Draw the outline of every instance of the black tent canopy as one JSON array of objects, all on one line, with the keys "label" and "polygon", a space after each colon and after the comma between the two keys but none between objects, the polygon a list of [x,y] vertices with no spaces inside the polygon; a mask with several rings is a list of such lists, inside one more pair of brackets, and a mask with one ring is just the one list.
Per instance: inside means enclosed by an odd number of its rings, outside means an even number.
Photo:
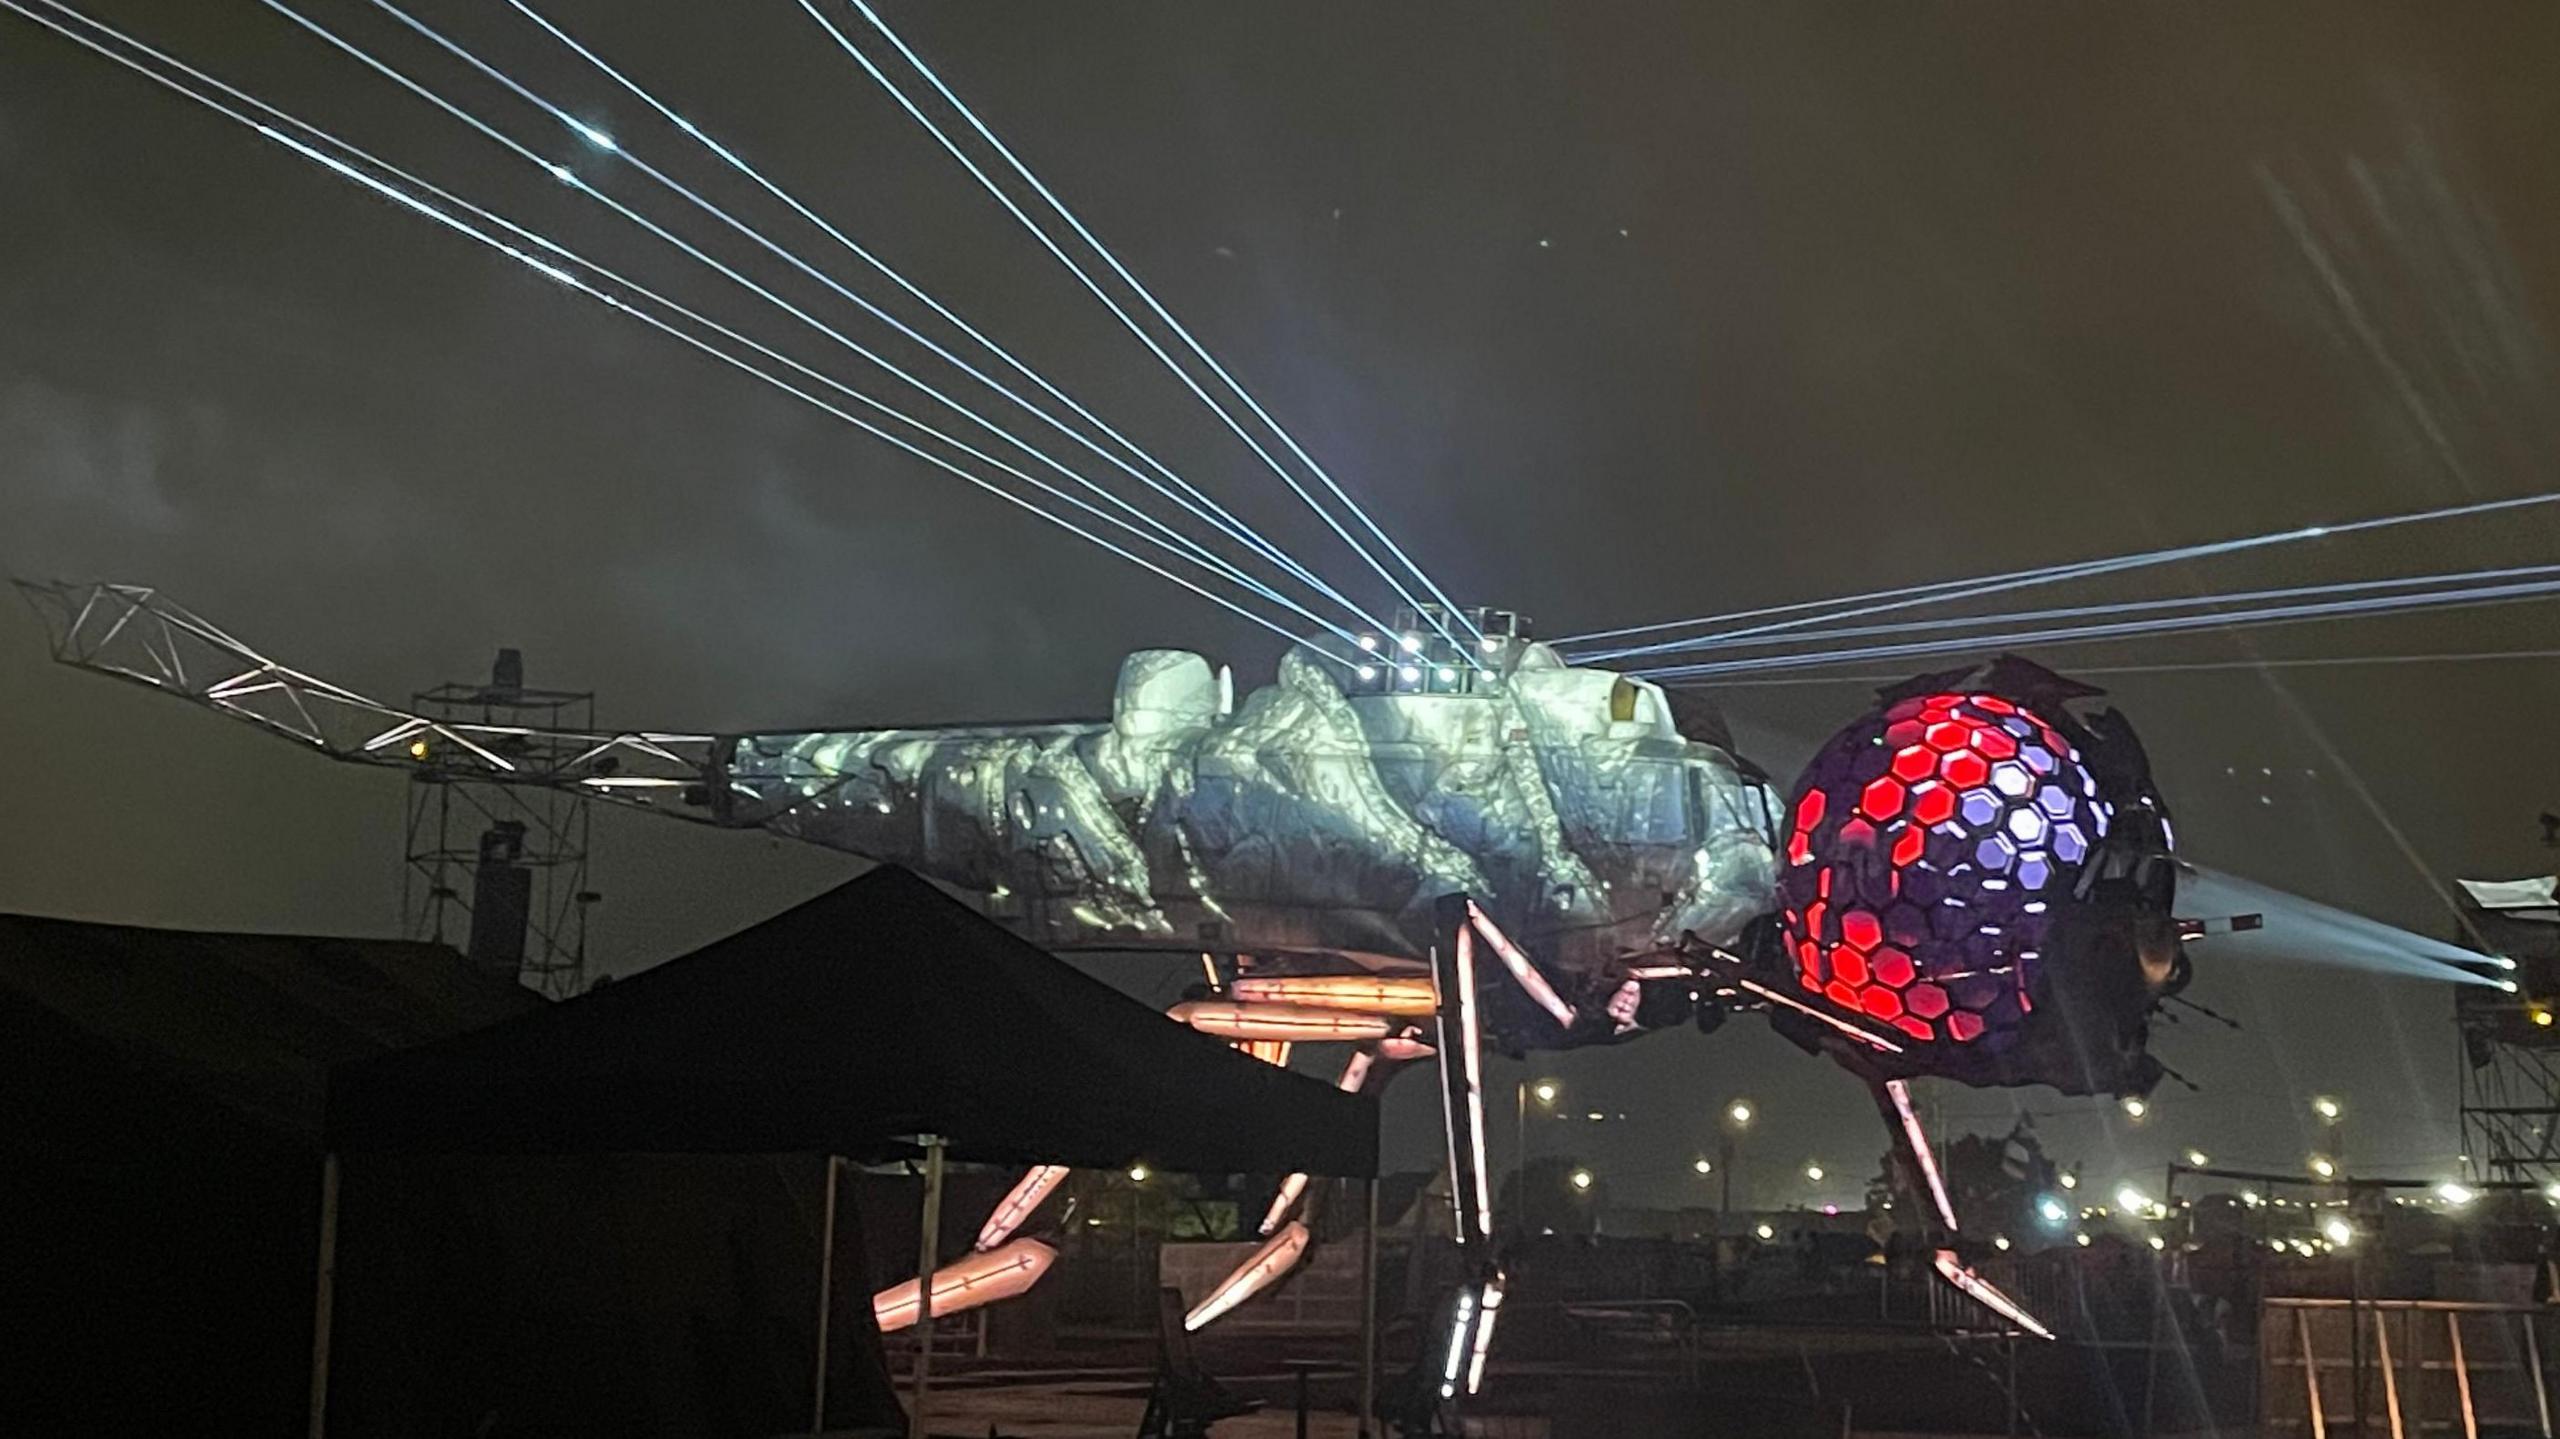
[{"label": "black tent canopy", "polygon": [[906,870],[886,866],[695,952],[573,1000],[472,1034],[343,1066],[332,1073],[326,1144],[335,1152],[892,1154],[917,1134],[945,1136],[952,1159],[1117,1168],[1140,1160],[1171,1171],[1374,1176],[1378,1169],[1375,1101],[1257,1061],[1170,1021],[1002,929]]}]

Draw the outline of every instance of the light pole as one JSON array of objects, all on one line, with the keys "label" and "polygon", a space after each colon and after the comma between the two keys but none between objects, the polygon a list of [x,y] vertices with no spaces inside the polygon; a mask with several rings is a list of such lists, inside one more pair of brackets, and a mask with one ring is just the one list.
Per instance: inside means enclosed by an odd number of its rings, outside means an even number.
[{"label": "light pole", "polygon": [[1551,1112],[1561,1093],[1560,1083],[1555,1078],[1541,1078],[1533,1082],[1524,1078],[1515,1085],[1515,1157],[1517,1180],[1517,1200],[1525,1204],[1528,1191],[1526,1129],[1525,1116],[1528,1103],[1534,1098],[1544,1112]]},{"label": "light pole", "polygon": [[1719,1209],[1719,1232],[1723,1229],[1724,1219],[1731,1211],[1738,1139],[1754,1120],[1756,1110],[1748,1099],[1737,1099],[1726,1107],[1719,1137],[1719,1162],[1722,1172],[1721,1193]]}]

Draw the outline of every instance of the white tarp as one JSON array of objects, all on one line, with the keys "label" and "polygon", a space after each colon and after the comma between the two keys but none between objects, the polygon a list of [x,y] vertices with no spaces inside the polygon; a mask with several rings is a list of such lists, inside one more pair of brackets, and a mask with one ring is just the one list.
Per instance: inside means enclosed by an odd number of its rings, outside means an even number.
[{"label": "white tarp", "polygon": [[2475,905],[2509,918],[2560,923],[2560,876],[2544,876],[2513,880],[2457,880]]}]

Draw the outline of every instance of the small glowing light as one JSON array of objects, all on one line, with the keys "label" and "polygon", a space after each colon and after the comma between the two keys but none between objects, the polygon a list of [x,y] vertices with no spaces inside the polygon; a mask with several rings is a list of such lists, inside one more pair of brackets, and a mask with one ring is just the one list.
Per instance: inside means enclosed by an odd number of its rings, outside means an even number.
[{"label": "small glowing light", "polygon": [[2210,1156],[2199,1150],[2189,1149],[2186,1153],[2185,1158],[2188,1166],[2201,1168],[2210,1165]]},{"label": "small glowing light", "polygon": [[2476,1197],[2476,1193],[2468,1187],[2456,1181],[2446,1181],[2435,1188],[2435,1194],[2448,1205],[2458,1206],[2467,1205]]},{"label": "small glowing light", "polygon": [[413,759],[422,760],[427,758],[430,751],[428,743],[425,739],[421,738],[412,741],[408,747],[408,753]]},{"label": "small glowing light", "polygon": [[1693,1171],[1702,1176],[1712,1173],[1713,1169],[1712,1161],[1701,1157],[1694,1160],[1692,1166]]},{"label": "small glowing light", "polygon": [[1579,1191],[1588,1191],[1594,1183],[1594,1175],[1586,1168],[1577,1168],[1570,1173],[1569,1180],[1573,1188]]},{"label": "small glowing light", "polygon": [[2502,992],[2511,993],[2519,992],[2519,985],[2512,979],[2500,979],[2493,982]]},{"label": "small glowing light", "polygon": [[1736,1101],[1728,1107],[1727,1116],[1731,1123],[1738,1126],[1746,1126],[1751,1123],[1754,1116],[1753,1106],[1748,1101]]},{"label": "small glowing light", "polygon": [[554,178],[564,184],[576,184],[575,175],[564,166],[553,162],[546,167]]},{"label": "small glowing light", "polygon": [[596,148],[610,153],[618,151],[618,145],[607,133],[598,128],[574,119],[571,123],[581,136]]},{"label": "small glowing light", "polygon": [[2038,1201],[2037,1209],[2040,1217],[2049,1225],[2058,1227],[2066,1221],[2068,1214],[2066,1207],[2057,1199],[2047,1194]]},{"label": "small glowing light", "polygon": [[2355,1237],[2353,1226],[2342,1216],[2333,1215],[2322,1221],[2321,1232],[2331,1244],[2342,1247],[2349,1245]]},{"label": "small glowing light", "polygon": [[1819,1183],[1825,1178],[1825,1172],[1820,1164],[1808,1164],[1805,1169],[1805,1176],[1809,1182]]},{"label": "small glowing light", "polygon": [[1453,683],[1458,679],[1457,671],[1450,667],[1442,667],[1436,670],[1436,677],[1439,682],[1444,684]]},{"label": "small glowing light", "polygon": [[1410,653],[1419,652],[1423,646],[1423,637],[1418,634],[1409,633],[1400,637],[1399,644],[1404,651]]},{"label": "small glowing light", "polygon": [[1421,677],[1421,671],[1419,667],[1407,665],[1399,668],[1398,675],[1400,679],[1406,683],[1414,683],[1419,681]]},{"label": "small glowing light", "polygon": [[1584,1118],[1589,1122],[1604,1122],[1607,1118],[1606,1113],[1601,1111],[1587,1111]]},{"label": "small glowing light", "polygon": [[2545,1187],[2543,1193],[2546,1199],[2556,1203],[2560,1203],[2560,1181],[2555,1181]]},{"label": "small glowing light", "polygon": [[2314,1174],[2323,1179],[2335,1178],[2337,1166],[2325,1156],[2314,1155],[2309,1162],[2309,1168]]},{"label": "small glowing light", "polygon": [[2088,1247],[2092,1243],[2091,1238],[2085,1231],[2074,1235],[2074,1241],[2077,1246]]},{"label": "small glowing light", "polygon": [[2003,1234],[2002,1236],[1995,1236],[1993,1242],[1995,1249],[2004,1252],[2011,1248],[2011,1241]]},{"label": "small glowing light", "polygon": [[2078,1181],[2075,1172],[2064,1172],[2059,1177],[2059,1182],[2062,1188],[2067,1190],[2076,1189]]},{"label": "small glowing light", "polygon": [[1501,648],[1503,641],[1501,637],[1493,635],[1486,635],[1480,640],[1481,649],[1487,653],[1495,653]]},{"label": "small glowing light", "polygon": [[1128,1177],[1132,1182],[1145,1183],[1150,1176],[1151,1171],[1143,1164],[1135,1164],[1127,1172]]},{"label": "small glowing light", "polygon": [[2129,1118],[2138,1121],[2146,1117],[2148,1110],[2147,1101],[2138,1096],[2128,1096],[2121,1101],[2121,1106],[2124,1112]]},{"label": "small glowing light", "polygon": [[1373,681],[1377,678],[1379,671],[1378,666],[1364,664],[1358,667],[1357,672],[1359,679],[1365,682]]},{"label": "small glowing light", "polygon": [[2139,1191],[2128,1184],[2119,1188],[2115,1195],[2116,1203],[2129,1214],[2141,1214],[2149,1209],[2151,1201]]},{"label": "small glowing light", "polygon": [[1758,1239],[1766,1241],[1774,1238],[1774,1230],[1772,1226],[1764,1222],[1756,1226],[1753,1232]]},{"label": "small glowing light", "polygon": [[2254,1190],[2242,1190],[2239,1197],[2245,1207],[2253,1208],[2260,1207],[2263,1202],[2262,1196]]},{"label": "small glowing light", "polygon": [[2532,1023],[2538,1027],[2550,1027],[2554,1022],[2554,1012],[2547,1007],[2536,1003],[2530,1010]]},{"label": "small glowing light", "polygon": [[1373,634],[1362,634],[1358,639],[1357,643],[1363,651],[1374,652],[1378,649],[1380,642],[1379,637]]},{"label": "small glowing light", "polygon": [[1542,1105],[1552,1105],[1560,1095],[1560,1086],[1554,1079],[1545,1079],[1537,1082],[1532,1088],[1531,1092],[1534,1098]]},{"label": "small glowing light", "polygon": [[2342,1107],[2334,1098],[2322,1096],[2314,1099],[2312,1104],[2315,1114],[2325,1122],[2334,1123],[2342,1117]]},{"label": "small glowing light", "polygon": [[2165,1241],[2161,1236],[2152,1235],[2147,1240],[2149,1247],[2155,1251],[2164,1251],[2166,1246]]}]

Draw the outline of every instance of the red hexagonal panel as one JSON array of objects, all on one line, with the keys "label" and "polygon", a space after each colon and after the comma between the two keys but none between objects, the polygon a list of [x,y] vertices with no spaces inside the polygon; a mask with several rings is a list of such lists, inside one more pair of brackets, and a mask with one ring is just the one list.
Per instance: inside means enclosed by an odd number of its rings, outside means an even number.
[{"label": "red hexagonal panel", "polygon": [[1907,1014],[1894,1021],[1896,1027],[1912,1038],[1924,1042],[1933,1042],[1935,1038],[1935,1029],[1928,1023]]},{"label": "red hexagonal panel", "polygon": [[1947,1013],[1949,1005],[1945,990],[1936,984],[1922,983],[1911,987],[1905,995],[1905,1002],[1911,1013],[1926,1018],[1937,1018]]},{"label": "red hexagonal panel", "polygon": [[2004,731],[1986,726],[1974,731],[1970,739],[1971,747],[1988,758],[1996,760],[2009,758],[2016,753],[2016,744],[2013,738]]},{"label": "red hexagonal panel", "polygon": [[1869,783],[1861,793],[1860,810],[1875,821],[1887,821],[1900,813],[1906,793],[1904,784],[1889,776],[1882,776]]},{"label": "red hexagonal panel", "polygon": [[1889,1020],[1898,1018],[1903,1012],[1904,1007],[1902,999],[1895,991],[1880,987],[1870,987],[1862,992],[1862,1003],[1866,1013],[1878,1019]]},{"label": "red hexagonal panel", "polygon": [[1890,771],[1897,779],[1915,783],[1929,778],[1935,771],[1938,761],[1936,753],[1921,745],[1914,745],[1900,749],[1893,758]]},{"label": "red hexagonal panel", "polygon": [[1920,828],[1904,827],[1898,833],[1890,854],[1891,860],[1898,870],[1911,864],[1920,858],[1926,847],[1925,833]]},{"label": "red hexagonal panel", "polygon": [[1989,774],[1989,764],[1980,754],[1967,750],[1947,754],[1941,768],[1941,774],[1948,784],[1957,789],[1971,788],[1985,783]]},{"label": "red hexagonal panel", "polygon": [[[1957,1011],[1948,1015],[1945,1022],[1950,1036],[1959,1042],[1970,1042],[1980,1037],[1984,1029],[1984,1022],[1978,1015],[1965,1011]],[[1835,985],[1834,991],[1840,987]]]},{"label": "red hexagonal panel", "polygon": [[1925,732],[1925,741],[1930,748],[1942,752],[1961,750],[1966,745],[1967,727],[1951,720],[1942,720],[1928,726]]},{"label": "red hexagonal panel", "polygon": [[1851,947],[1860,951],[1873,950],[1882,940],[1882,927],[1877,915],[1862,909],[1851,909],[1841,915],[1840,923],[1843,939]]},{"label": "red hexagonal panel", "polygon": [[1906,952],[1891,946],[1879,946],[1870,957],[1873,976],[1877,982],[1896,989],[1902,989],[1912,983],[1916,973],[1913,960]]},{"label": "red hexagonal panel", "polygon": [[1912,814],[1915,821],[1921,826],[1932,826],[1944,823],[1954,816],[1959,801],[1955,791],[1940,783],[1931,782],[1916,786],[1912,792]]}]

